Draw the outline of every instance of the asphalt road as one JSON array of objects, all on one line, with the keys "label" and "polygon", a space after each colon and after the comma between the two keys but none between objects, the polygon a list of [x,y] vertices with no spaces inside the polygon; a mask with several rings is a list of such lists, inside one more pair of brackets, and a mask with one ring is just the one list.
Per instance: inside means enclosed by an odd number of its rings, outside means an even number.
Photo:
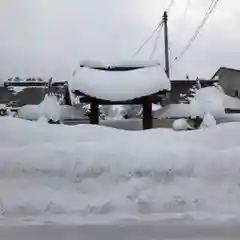
[{"label": "asphalt road", "polygon": [[136,225],[132,224],[126,225],[97,225],[75,226],[39,226],[17,227],[0,227],[0,239],[3,240],[159,240],[165,239],[172,240],[181,240],[185,239],[189,240],[193,239],[198,240],[214,240],[218,239],[223,240],[240,239],[240,227],[239,223],[217,224],[181,224],[140,224]]}]

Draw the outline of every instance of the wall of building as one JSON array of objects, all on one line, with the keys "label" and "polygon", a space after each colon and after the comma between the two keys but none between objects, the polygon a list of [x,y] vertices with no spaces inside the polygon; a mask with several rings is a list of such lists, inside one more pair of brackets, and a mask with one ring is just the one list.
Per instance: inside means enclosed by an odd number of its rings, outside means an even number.
[{"label": "wall of building", "polygon": [[230,96],[235,97],[240,97],[240,71],[225,71],[224,73],[220,74],[219,78],[219,82],[225,93]]}]

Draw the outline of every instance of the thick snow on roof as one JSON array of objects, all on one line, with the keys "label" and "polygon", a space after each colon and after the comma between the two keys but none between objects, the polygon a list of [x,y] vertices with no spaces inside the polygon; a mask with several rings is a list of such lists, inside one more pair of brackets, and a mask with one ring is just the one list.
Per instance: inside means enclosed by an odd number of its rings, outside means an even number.
[{"label": "thick snow on roof", "polygon": [[240,167],[239,157],[240,153],[240,123],[222,124],[209,129],[186,132],[176,132],[171,129],[156,129],[148,131],[125,131],[104,127],[87,125],[71,126],[42,124],[4,116],[0,120],[0,176],[1,202],[0,206],[1,218],[0,225],[10,223],[39,225],[49,223],[56,224],[60,223],[69,225],[73,224],[86,223],[90,217],[94,217],[96,222],[101,223],[109,218],[112,224],[124,216],[161,220],[174,219],[179,221],[189,219],[193,221],[198,219],[219,221],[229,219],[238,221],[240,217],[239,171]]},{"label": "thick snow on roof", "polygon": [[157,92],[161,90],[170,90],[170,82],[161,66],[160,65],[128,71],[113,71],[115,72],[107,71],[103,71],[94,69],[86,68],[88,67],[79,68],[71,84],[72,91],[78,90],[87,95],[101,99],[115,101],[122,101],[129,100],[143,96],[149,95]]}]

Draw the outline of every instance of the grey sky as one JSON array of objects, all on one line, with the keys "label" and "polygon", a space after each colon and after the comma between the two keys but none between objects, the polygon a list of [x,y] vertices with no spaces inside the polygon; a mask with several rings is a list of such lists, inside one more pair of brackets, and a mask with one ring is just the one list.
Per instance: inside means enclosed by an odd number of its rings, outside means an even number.
[{"label": "grey sky", "polygon": [[[78,64],[80,60],[88,59],[97,60],[130,60],[134,52],[156,26],[164,10],[168,4],[169,0],[0,0],[0,33],[1,37],[0,44],[0,81],[6,78],[18,75],[23,76],[40,76],[45,77],[52,76],[56,79],[67,79]],[[181,79],[188,73],[193,79],[197,76],[209,78],[219,66],[225,66],[239,68],[239,58],[240,50],[238,46],[240,41],[240,35],[238,31],[240,23],[240,2],[236,0],[220,0],[220,4],[205,26],[200,36],[182,60],[178,62],[172,61],[173,78]],[[185,19],[183,15],[187,0],[175,0],[175,4],[171,10],[169,18],[169,29],[171,52],[172,58],[178,55],[201,20],[212,0],[192,0]],[[140,59],[148,59],[153,45],[153,41],[136,57]],[[163,62],[163,42],[161,38],[155,58]]]}]

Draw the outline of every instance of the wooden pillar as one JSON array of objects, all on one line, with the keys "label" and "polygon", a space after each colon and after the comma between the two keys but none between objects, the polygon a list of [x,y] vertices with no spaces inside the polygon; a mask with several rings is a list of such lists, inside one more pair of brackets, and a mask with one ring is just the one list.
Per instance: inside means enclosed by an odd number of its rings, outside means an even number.
[{"label": "wooden pillar", "polygon": [[93,124],[99,124],[99,105],[97,99],[92,98],[91,100],[90,107],[90,123]]},{"label": "wooden pillar", "polygon": [[142,97],[143,116],[143,129],[145,130],[153,128],[152,110],[152,104],[151,97],[149,96],[144,96],[146,97]]},{"label": "wooden pillar", "polygon": [[67,85],[65,90],[64,99],[65,104],[71,106],[72,104],[71,100],[69,87],[67,83]]}]

